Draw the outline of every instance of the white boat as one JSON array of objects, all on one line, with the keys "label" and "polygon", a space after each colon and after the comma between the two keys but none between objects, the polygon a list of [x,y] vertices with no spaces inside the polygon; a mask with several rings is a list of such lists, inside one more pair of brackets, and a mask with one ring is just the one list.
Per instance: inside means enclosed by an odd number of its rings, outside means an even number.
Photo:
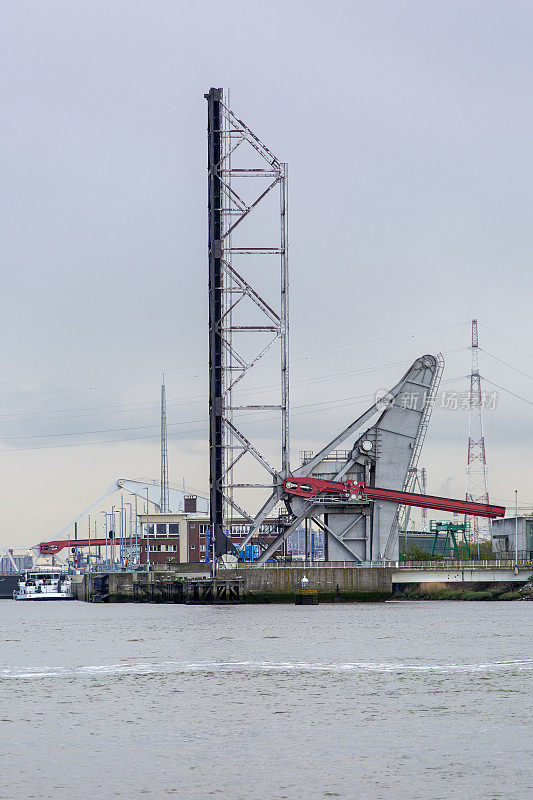
[{"label": "white boat", "polygon": [[41,569],[30,569],[24,573],[19,580],[18,588],[13,595],[14,599],[26,601],[33,600],[37,601],[58,600],[74,600],[70,577],[66,572],[56,571],[48,571]]}]

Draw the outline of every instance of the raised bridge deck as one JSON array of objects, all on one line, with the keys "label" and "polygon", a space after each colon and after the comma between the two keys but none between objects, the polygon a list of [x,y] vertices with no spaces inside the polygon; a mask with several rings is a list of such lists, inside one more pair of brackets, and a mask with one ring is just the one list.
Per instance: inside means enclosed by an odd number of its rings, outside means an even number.
[{"label": "raised bridge deck", "polygon": [[533,572],[533,564],[528,562],[522,564],[510,562],[453,562],[449,564],[442,562],[420,562],[420,565],[400,564],[392,571],[392,583],[420,583],[439,582],[452,583],[475,582],[526,582]]},{"label": "raised bridge deck", "polygon": [[413,562],[393,561],[384,561],[377,563],[359,564],[352,561],[330,562],[316,561],[312,562],[296,561],[288,563],[273,563],[269,562],[263,565],[245,565],[257,569],[296,569],[300,570],[333,569],[351,569],[372,570],[383,569],[392,570],[392,574],[399,577],[397,582],[414,582],[409,576],[416,573],[417,576],[427,575],[429,580],[444,580],[443,576],[448,574],[458,576],[449,580],[471,581],[510,580],[525,582],[533,572],[533,561],[488,560],[442,561],[428,561]]}]

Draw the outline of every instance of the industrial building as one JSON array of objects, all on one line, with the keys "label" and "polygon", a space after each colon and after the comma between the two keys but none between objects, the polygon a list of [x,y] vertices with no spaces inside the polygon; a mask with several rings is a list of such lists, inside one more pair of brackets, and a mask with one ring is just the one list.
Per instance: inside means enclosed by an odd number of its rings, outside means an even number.
[{"label": "industrial building", "polygon": [[[142,535],[139,542],[140,548],[140,564],[148,564],[187,563],[191,560],[201,560],[199,559],[190,559],[190,554],[188,536],[188,519],[186,513],[162,513],[154,515],[148,515],[148,527],[146,514],[138,516],[141,524]],[[149,547],[149,559],[147,553]]]},{"label": "industrial building", "polygon": [[[140,563],[153,565],[209,562],[210,556],[210,521],[207,515],[192,510],[188,512],[148,514],[148,527],[146,514],[139,515],[140,528],[142,532],[139,543]],[[271,545],[277,537],[277,520],[267,520],[261,526],[255,538],[248,543],[242,555],[242,560],[253,561],[258,557],[262,549]],[[250,528],[241,517],[229,520],[229,538],[235,548],[236,553]],[[290,543],[283,543],[278,555],[285,558],[291,553]]]},{"label": "industrial building", "polygon": [[0,560],[0,574],[5,575],[18,574],[33,567],[33,560],[32,556],[27,554],[21,555],[14,554],[12,550],[1,555]]},{"label": "industrial building", "polygon": [[533,516],[514,516],[501,519],[496,519],[492,521],[491,530],[491,537],[493,550],[498,558],[514,558],[517,552],[520,560],[533,560]]}]

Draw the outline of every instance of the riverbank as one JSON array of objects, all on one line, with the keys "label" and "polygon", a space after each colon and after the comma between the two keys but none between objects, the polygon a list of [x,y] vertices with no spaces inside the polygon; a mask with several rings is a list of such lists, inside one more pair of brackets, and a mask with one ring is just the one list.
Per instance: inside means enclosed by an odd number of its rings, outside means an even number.
[{"label": "riverbank", "polygon": [[533,600],[533,581],[529,581],[519,585],[507,582],[497,583],[477,583],[468,585],[462,584],[428,583],[402,585],[397,587],[392,599],[396,601],[409,600],[436,600],[447,601],[451,600],[472,601],[498,601]]},{"label": "riverbank", "polygon": [[197,565],[204,568],[195,572],[190,570],[117,572],[72,576],[73,589],[76,599],[87,602],[136,603],[240,603],[257,604],[298,602],[303,589],[308,590],[318,603],[340,603],[383,602],[389,600],[511,600],[533,599],[533,581],[528,570],[484,566],[464,568],[455,566],[444,570],[392,566],[374,567],[316,565],[305,567],[276,566],[261,568],[245,567],[235,570],[220,570],[215,580],[208,572],[208,565]]}]

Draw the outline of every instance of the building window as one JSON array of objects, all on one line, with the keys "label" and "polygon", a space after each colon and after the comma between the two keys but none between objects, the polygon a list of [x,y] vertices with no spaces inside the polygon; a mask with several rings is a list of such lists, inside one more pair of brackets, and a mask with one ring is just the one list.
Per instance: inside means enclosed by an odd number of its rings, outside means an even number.
[{"label": "building window", "polygon": [[179,523],[170,523],[168,527],[169,535],[170,536],[179,536]]},{"label": "building window", "polygon": [[150,552],[161,552],[161,544],[152,545],[151,543],[149,550],[150,548]]},{"label": "building window", "polygon": [[166,537],[167,533],[167,527],[166,523],[157,523],[156,526],[156,532],[158,537]]},{"label": "building window", "polygon": [[205,544],[201,544],[200,547],[200,552],[205,553]]}]

